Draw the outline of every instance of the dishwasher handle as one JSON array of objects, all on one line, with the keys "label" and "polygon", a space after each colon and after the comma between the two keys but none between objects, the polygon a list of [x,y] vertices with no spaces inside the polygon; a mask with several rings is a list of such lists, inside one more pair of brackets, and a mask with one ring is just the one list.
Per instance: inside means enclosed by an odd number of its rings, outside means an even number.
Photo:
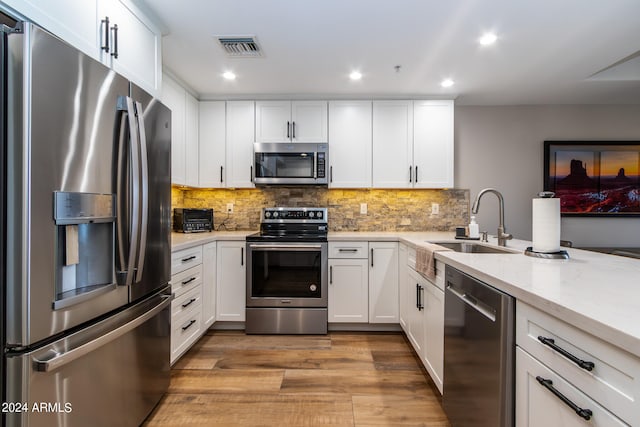
[{"label": "dishwasher handle", "polygon": [[493,322],[497,321],[496,320],[496,310],[487,304],[483,302],[476,297],[470,294],[460,290],[450,283],[447,283],[447,289],[454,295],[460,299],[466,304],[477,311],[484,316]]}]

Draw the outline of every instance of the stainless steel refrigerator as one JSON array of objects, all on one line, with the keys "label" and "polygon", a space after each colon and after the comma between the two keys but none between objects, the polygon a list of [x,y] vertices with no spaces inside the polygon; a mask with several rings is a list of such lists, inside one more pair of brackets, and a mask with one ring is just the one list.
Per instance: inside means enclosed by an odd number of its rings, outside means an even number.
[{"label": "stainless steel refrigerator", "polygon": [[3,17],[1,50],[2,58],[2,175],[2,327],[3,355],[2,364],[3,422],[10,426],[137,426],[145,419],[167,389],[169,381],[170,333],[170,111],[153,97],[108,68],[36,26],[28,23],[13,23]]}]

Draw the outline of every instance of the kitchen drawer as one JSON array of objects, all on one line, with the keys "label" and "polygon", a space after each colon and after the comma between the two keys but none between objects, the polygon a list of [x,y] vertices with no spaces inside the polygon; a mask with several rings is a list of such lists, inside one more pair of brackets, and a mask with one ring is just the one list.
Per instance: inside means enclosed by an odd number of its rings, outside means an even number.
[{"label": "kitchen drawer", "polygon": [[185,315],[180,317],[174,322],[172,320],[171,345],[171,362],[172,364],[199,338],[202,327],[202,314],[199,309],[192,312],[185,313]]},{"label": "kitchen drawer", "polygon": [[197,246],[195,247],[186,249],[178,251],[172,252],[171,257],[171,274],[174,275],[187,269],[194,266],[202,263],[202,246]]},{"label": "kitchen drawer", "polygon": [[180,297],[175,298],[172,302],[172,320],[178,318],[186,313],[186,312],[193,311],[198,308],[202,305],[202,286],[198,286],[188,291],[183,293]]},{"label": "kitchen drawer", "polygon": [[[530,354],[627,423],[636,424],[640,417],[640,407],[638,403],[640,396],[640,358],[627,352],[569,324],[524,303],[518,302],[516,312],[516,343]],[[583,368],[566,356],[540,341],[539,337],[555,340],[554,345],[583,361],[594,363],[591,371]]]},{"label": "kitchen drawer", "polygon": [[[627,425],[588,396],[583,393],[564,379],[519,348],[517,348],[516,353],[516,426],[521,427],[549,427],[553,426],[574,427],[606,427],[623,427]],[[550,390],[540,383],[537,378],[552,382],[547,383],[571,402],[581,409],[588,409],[592,413],[589,421],[581,417],[571,408]]]},{"label": "kitchen drawer", "polygon": [[[434,284],[441,290],[444,291],[445,273],[444,275],[445,264],[437,260],[436,261],[436,275],[435,282],[419,273],[419,274],[430,282]],[[409,246],[407,257],[407,264],[411,269],[416,270],[416,249]]]},{"label": "kitchen drawer", "polygon": [[198,265],[187,270],[181,272],[172,276],[171,281],[171,289],[176,299],[186,292],[202,284],[203,274],[202,265]]},{"label": "kitchen drawer", "polygon": [[350,242],[344,241],[346,242],[329,242],[328,249],[328,258],[339,258],[362,259],[368,258],[368,242],[364,241]]}]

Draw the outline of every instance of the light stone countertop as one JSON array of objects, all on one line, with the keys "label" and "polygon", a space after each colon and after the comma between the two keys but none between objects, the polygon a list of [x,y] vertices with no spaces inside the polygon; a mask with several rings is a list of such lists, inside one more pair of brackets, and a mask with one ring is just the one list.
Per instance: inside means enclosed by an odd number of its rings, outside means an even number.
[{"label": "light stone countertop", "polygon": [[[507,247],[519,253],[511,254],[491,254],[461,253],[450,251],[436,252],[436,259],[471,275],[513,296],[517,299],[535,307],[636,355],[640,355],[640,261],[636,259],[569,248],[565,248],[571,257],[567,260],[548,260],[526,256],[523,252],[530,242],[515,239],[507,242]],[[397,241],[415,247],[425,242],[455,241],[453,232],[329,232],[328,241]],[[255,231],[234,231],[191,234],[172,233],[172,250],[178,250],[217,240],[241,240]],[[496,238],[489,237],[489,244],[496,245]]]},{"label": "light stone countertop", "polygon": [[176,251],[181,250],[215,241],[241,241],[245,240],[246,236],[254,233],[257,231],[215,231],[211,232],[189,233],[183,233],[171,232],[171,250]]}]

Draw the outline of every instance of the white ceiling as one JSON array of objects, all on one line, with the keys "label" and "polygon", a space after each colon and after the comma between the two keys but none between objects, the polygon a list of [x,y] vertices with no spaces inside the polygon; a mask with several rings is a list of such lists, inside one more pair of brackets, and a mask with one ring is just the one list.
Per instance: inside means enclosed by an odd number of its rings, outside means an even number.
[{"label": "white ceiling", "polygon": [[[163,29],[163,60],[165,67],[191,87],[203,99],[281,96],[351,98],[374,97],[457,97],[458,105],[575,104],[640,104],[640,0],[181,0],[133,0],[136,4],[153,15]],[[263,58],[228,58],[215,40],[214,35],[255,35],[264,50]],[[499,36],[495,45],[482,47],[476,42],[484,31],[493,31]],[[349,81],[348,74],[355,69],[362,71],[363,79],[357,82]],[[238,75],[235,81],[224,80],[220,74],[229,70]],[[444,78],[452,78],[456,84],[446,90],[439,85]]]}]

